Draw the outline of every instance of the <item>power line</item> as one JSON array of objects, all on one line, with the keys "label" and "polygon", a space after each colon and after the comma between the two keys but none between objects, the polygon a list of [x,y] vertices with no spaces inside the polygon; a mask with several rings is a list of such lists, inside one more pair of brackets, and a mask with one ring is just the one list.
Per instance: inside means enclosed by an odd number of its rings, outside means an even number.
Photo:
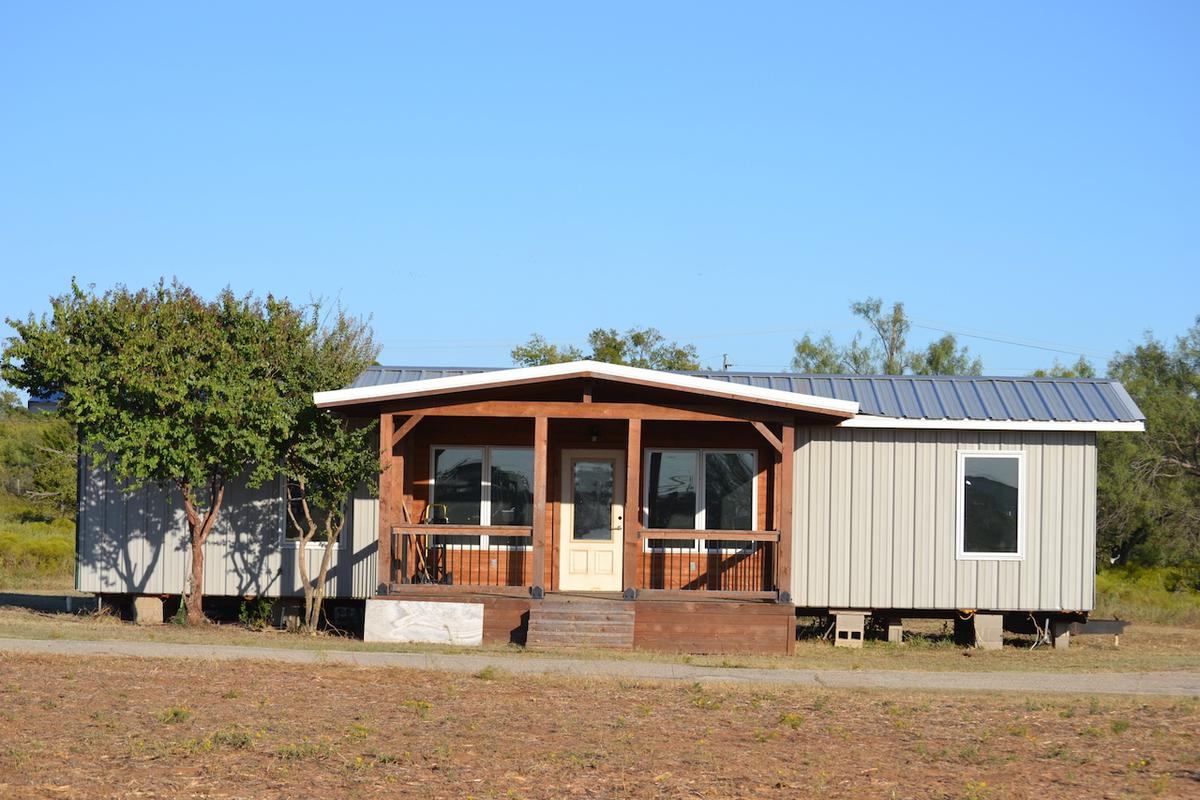
[{"label": "power line", "polygon": [[911,320],[914,327],[999,343],[1035,349],[1072,355],[1080,355],[1096,358],[1107,358],[1109,354],[1104,354],[1086,349],[1071,346],[1007,336],[1000,334],[969,329],[956,329],[926,321]]}]

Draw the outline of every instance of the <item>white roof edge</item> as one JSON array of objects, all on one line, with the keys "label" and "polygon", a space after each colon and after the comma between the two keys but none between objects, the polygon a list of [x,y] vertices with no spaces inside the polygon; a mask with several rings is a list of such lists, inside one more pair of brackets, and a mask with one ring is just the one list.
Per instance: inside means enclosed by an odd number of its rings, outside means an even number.
[{"label": "white roof edge", "polygon": [[555,364],[496,370],[494,371],[313,393],[316,406],[323,407],[386,399],[402,399],[408,396],[481,388],[496,384],[518,383],[524,380],[566,378],[588,374],[622,380],[640,381],[665,388],[690,389],[709,394],[717,394],[734,398],[790,406],[804,406],[841,413],[858,414],[860,406],[856,401],[841,400],[780,390],[731,383],[692,376],[586,360]]},{"label": "white roof edge", "polygon": [[950,420],[897,418],[868,415],[860,415],[843,421],[836,427],[848,428],[969,430],[1010,431],[1143,432],[1145,427],[1144,421],[1067,421],[1009,420],[976,420],[966,419]]}]

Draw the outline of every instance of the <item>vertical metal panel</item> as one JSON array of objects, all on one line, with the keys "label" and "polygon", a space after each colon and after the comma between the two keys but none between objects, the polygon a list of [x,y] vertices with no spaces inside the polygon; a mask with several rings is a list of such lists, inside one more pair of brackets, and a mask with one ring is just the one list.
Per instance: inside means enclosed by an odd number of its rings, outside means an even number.
[{"label": "vertical metal panel", "polygon": [[[1095,504],[1095,436],[1091,434],[1001,433],[872,430],[868,432],[814,428],[801,430],[797,455],[797,505],[794,574],[802,576],[796,586],[797,604],[815,607],[1023,610],[1090,609],[1094,592]],[[982,448],[1025,452],[1025,560],[1019,561],[957,560],[957,451]]]},{"label": "vertical metal panel", "polygon": [[956,599],[958,588],[958,576],[955,556],[956,546],[956,461],[959,438],[954,433],[942,431],[936,434],[936,463],[934,488],[935,564],[934,578],[935,590],[935,608],[960,607]]},{"label": "vertical metal panel", "polygon": [[878,488],[874,486],[873,457],[874,438],[872,430],[856,430],[851,433],[851,481],[843,489],[850,512],[849,521],[850,539],[849,544],[848,600],[850,607],[866,607],[871,604],[872,526]]},{"label": "vertical metal panel", "polygon": [[797,428],[796,434],[795,468],[793,472],[794,487],[793,492],[793,521],[794,537],[792,549],[793,555],[793,596],[799,604],[807,604],[809,582],[808,563],[810,548],[810,538],[813,534],[809,508],[809,495],[812,478],[811,473],[811,428]]},{"label": "vertical metal panel", "polygon": [[938,479],[937,474],[937,433],[928,431],[916,431],[914,439],[915,461],[913,542],[914,554],[914,571],[909,580],[912,586],[912,601],[915,607],[935,607],[937,603],[937,539],[936,516]]},{"label": "vertical metal panel", "polygon": [[[173,486],[144,485],[132,491],[123,491],[103,465],[97,466],[90,456],[81,457],[77,586],[82,591],[102,593],[181,594],[191,565],[186,523],[178,490]],[[283,483],[275,481],[257,489],[249,489],[243,480],[230,481],[221,513],[205,546],[205,593],[215,596],[274,596],[302,594],[295,549],[283,543]],[[327,586],[330,597],[366,597],[374,592],[377,503],[364,488],[353,499],[342,546],[335,550]],[[311,574],[316,576],[322,551],[315,547],[303,553]]]},{"label": "vertical metal panel", "polygon": [[872,500],[869,504],[870,522],[870,587],[867,603],[874,607],[889,607],[892,603],[892,586],[894,551],[894,500],[896,489],[894,436],[889,432],[883,431],[874,437],[871,482],[873,488]]},{"label": "vertical metal panel", "polygon": [[1062,527],[1063,475],[1063,435],[1058,433],[1046,433],[1044,443],[1041,489],[1042,511],[1041,563],[1040,568],[1040,609],[1051,610],[1061,608],[1061,574],[1063,531]]},{"label": "vertical metal panel", "polygon": [[829,606],[830,512],[829,493],[832,454],[831,431],[827,428],[813,428],[811,432],[811,465],[809,491],[809,527],[812,533],[809,539],[808,559],[802,567],[808,571],[808,606]]},{"label": "vertical metal panel", "polygon": [[1043,529],[1042,513],[1044,444],[1044,435],[1040,433],[1022,433],[1021,445],[1026,454],[1026,484],[1027,488],[1025,506],[1026,553],[1020,569],[1018,608],[1032,609],[1041,607],[1041,572]]},{"label": "vertical metal panel", "polygon": [[[884,556],[891,558],[892,580],[891,600],[884,605],[899,608],[914,607],[914,577],[917,569],[915,539],[915,503],[918,497],[917,483],[921,478],[918,468],[918,451],[915,434],[911,431],[898,431],[891,437],[894,441],[893,488],[893,527],[894,537],[890,552]],[[931,564],[932,550],[930,546],[928,560]]]},{"label": "vertical metal panel", "polygon": [[1081,610],[1092,611],[1095,606],[1095,578],[1097,566],[1096,541],[1097,463],[1096,433],[1087,433],[1084,447],[1085,457],[1083,480],[1084,507],[1083,512],[1083,558],[1081,566],[1082,581]]},{"label": "vertical metal panel", "polygon": [[832,445],[829,493],[830,499],[828,581],[829,601],[833,606],[846,607],[850,600],[849,582],[850,576],[850,497],[852,489],[852,464],[853,450],[849,430],[832,430],[831,435]]},{"label": "vertical metal panel", "polygon": [[1064,609],[1079,610],[1084,606],[1082,595],[1082,575],[1084,536],[1083,512],[1084,506],[1084,474],[1086,462],[1083,433],[1072,432],[1064,435],[1063,504],[1063,535],[1061,581],[1062,589],[1061,604]]}]

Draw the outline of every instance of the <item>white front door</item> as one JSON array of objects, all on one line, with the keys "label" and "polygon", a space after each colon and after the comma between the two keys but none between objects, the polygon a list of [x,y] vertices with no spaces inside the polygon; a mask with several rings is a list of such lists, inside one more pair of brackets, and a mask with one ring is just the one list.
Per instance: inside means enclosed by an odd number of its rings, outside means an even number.
[{"label": "white front door", "polygon": [[559,589],[566,591],[622,591],[622,577],[624,478],[624,451],[564,450],[562,454],[562,495],[560,522],[560,564]]}]

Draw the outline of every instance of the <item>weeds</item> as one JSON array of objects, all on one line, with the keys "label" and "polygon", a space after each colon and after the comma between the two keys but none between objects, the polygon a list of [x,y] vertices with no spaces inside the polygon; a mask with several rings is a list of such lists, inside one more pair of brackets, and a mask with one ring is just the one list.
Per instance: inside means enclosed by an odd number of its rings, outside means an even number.
[{"label": "weeds", "polygon": [[983,781],[968,780],[965,785],[963,795],[964,800],[985,800],[993,796],[991,789],[987,783]]},{"label": "weeds", "polygon": [[491,681],[495,680],[499,677],[500,671],[495,666],[489,665],[475,673],[474,677],[480,680],[487,681]]},{"label": "weeds", "polygon": [[429,701],[413,699],[409,699],[401,702],[402,707],[414,712],[418,716],[422,718],[426,717],[428,713],[431,709],[432,705]]},{"label": "weeds", "polygon": [[165,724],[174,724],[183,722],[189,719],[194,715],[190,708],[182,706],[175,706],[158,713],[156,717],[159,721]]},{"label": "weeds", "polygon": [[275,756],[281,760],[290,761],[304,760],[327,757],[333,750],[327,743],[314,743],[306,739],[301,742],[282,746],[275,750]]},{"label": "weeds", "polygon": [[806,720],[804,716],[798,713],[792,712],[784,712],[779,715],[778,724],[787,726],[795,730],[799,729],[803,725]]},{"label": "weeds", "polygon": [[215,731],[210,737],[214,745],[236,749],[247,749],[253,745],[253,738],[250,734],[240,731]]},{"label": "weeds", "polygon": [[1130,726],[1130,721],[1123,719],[1112,720],[1111,729],[1114,734],[1121,734],[1128,730]]}]

